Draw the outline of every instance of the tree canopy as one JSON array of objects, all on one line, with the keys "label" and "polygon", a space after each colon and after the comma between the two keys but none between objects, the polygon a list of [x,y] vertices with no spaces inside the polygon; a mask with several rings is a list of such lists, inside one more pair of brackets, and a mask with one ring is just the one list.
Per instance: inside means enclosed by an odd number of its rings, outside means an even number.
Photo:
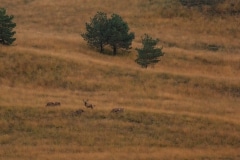
[{"label": "tree canopy", "polygon": [[112,13],[111,18],[107,18],[107,14],[102,12],[97,12],[97,14],[92,18],[90,23],[86,23],[86,33],[81,34],[84,39],[85,40],[86,40],[89,45],[99,49],[100,49],[101,54],[104,50],[104,45],[109,45],[113,50],[113,55],[117,55],[117,49],[120,48],[128,50],[130,48],[132,41],[134,38],[134,34],[133,32],[129,33],[129,28],[127,23],[122,20],[121,16]]},{"label": "tree canopy", "polygon": [[16,39],[17,38],[13,38],[13,37],[16,32],[14,31],[12,31],[15,26],[16,28],[16,23],[12,22],[12,21],[14,17],[13,15],[6,15],[6,10],[4,8],[0,8],[0,43],[4,45],[11,45]]},{"label": "tree canopy", "polygon": [[133,32],[129,33],[129,28],[127,23],[123,21],[123,20],[119,15],[115,14],[113,14],[109,20],[109,32],[108,44],[112,47],[113,51],[113,54],[116,55],[117,53],[117,48],[122,48],[127,50],[130,49],[130,48],[132,41],[134,38],[135,37]]},{"label": "tree canopy", "polygon": [[159,57],[164,55],[163,51],[162,53],[162,48],[155,48],[155,47],[159,41],[159,39],[154,39],[147,34],[145,34],[143,38],[142,36],[142,42],[143,48],[138,49],[137,47],[136,49],[138,53],[138,56],[136,60],[135,61],[144,68],[146,68],[151,64],[153,65],[160,61]]},{"label": "tree canopy", "polygon": [[101,12],[97,12],[97,14],[92,18],[90,23],[86,23],[86,33],[81,34],[84,39],[85,40],[86,40],[88,44],[99,49],[100,49],[101,54],[104,51],[104,47],[107,43],[108,33],[107,35],[108,26],[107,28],[108,22],[106,13]]}]

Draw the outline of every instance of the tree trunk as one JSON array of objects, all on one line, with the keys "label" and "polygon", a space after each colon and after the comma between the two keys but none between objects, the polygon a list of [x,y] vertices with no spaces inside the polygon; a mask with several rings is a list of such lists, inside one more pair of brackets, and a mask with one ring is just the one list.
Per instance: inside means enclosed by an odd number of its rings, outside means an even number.
[{"label": "tree trunk", "polygon": [[113,46],[113,55],[115,56],[117,53],[117,47],[115,46]]},{"label": "tree trunk", "polygon": [[103,45],[101,43],[100,48],[100,53],[103,53]]}]

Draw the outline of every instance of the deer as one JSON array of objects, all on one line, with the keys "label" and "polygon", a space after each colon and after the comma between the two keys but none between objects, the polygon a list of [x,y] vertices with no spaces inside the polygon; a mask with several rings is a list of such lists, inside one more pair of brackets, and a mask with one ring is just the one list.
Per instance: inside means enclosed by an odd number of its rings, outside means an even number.
[{"label": "deer", "polygon": [[46,107],[54,106],[55,104],[52,102],[48,102],[46,105]]},{"label": "deer", "polygon": [[90,108],[92,109],[96,106],[95,105],[88,103],[88,100],[83,100],[84,104],[86,108]]},{"label": "deer", "polygon": [[62,104],[59,102],[55,102],[54,105],[56,106],[60,106]]},{"label": "deer", "polygon": [[111,111],[111,113],[117,113],[124,112],[124,108],[113,108]]},{"label": "deer", "polygon": [[59,106],[62,104],[59,102],[48,102],[46,105],[46,107],[50,107]]},{"label": "deer", "polygon": [[81,109],[77,109],[79,110],[75,111],[75,115],[76,113],[78,115],[83,113],[85,111]]}]

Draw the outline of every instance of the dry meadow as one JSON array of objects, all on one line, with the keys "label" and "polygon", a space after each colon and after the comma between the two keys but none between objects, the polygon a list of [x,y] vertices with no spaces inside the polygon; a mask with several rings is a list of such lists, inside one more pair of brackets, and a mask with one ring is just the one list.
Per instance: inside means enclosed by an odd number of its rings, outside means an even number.
[{"label": "dry meadow", "polygon": [[[18,25],[15,29],[17,39],[12,46],[0,46],[0,160],[21,160],[34,159],[38,160],[47,159],[55,160],[72,159],[101,160],[105,159],[114,160],[126,159],[137,160],[193,160],[240,160],[240,26],[239,15],[225,15],[211,16],[201,13],[195,9],[186,9],[174,4],[175,0],[168,1],[162,0],[100,0],[1,0],[1,7],[6,8],[8,14],[15,16],[14,21]],[[112,56],[101,54],[87,45],[80,35],[85,31],[85,24],[98,11],[106,12],[109,16],[113,13],[119,14],[128,24],[135,37],[129,54],[121,50],[117,56]],[[145,33],[160,39],[159,47],[163,46],[165,54],[157,65],[144,69],[137,65],[134,61],[137,54],[134,48],[141,47],[141,36]],[[82,99],[87,99],[96,106],[93,110],[85,108]],[[45,107],[46,102],[61,102],[61,106],[55,107]],[[111,108],[125,108],[123,113],[110,113]],[[84,109],[83,114],[75,114],[78,109]]]}]

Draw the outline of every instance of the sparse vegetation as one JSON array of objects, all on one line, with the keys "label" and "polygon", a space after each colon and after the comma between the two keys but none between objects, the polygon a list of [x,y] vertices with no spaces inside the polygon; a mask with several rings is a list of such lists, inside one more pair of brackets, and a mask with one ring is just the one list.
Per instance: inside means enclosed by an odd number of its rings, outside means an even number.
[{"label": "sparse vegetation", "polygon": [[[45,159],[57,160],[62,159],[92,159],[103,160],[108,159],[163,160],[209,159],[214,160],[227,159],[236,160],[240,158],[239,150],[240,132],[240,79],[240,53],[240,38],[239,17],[238,13],[230,14],[217,14],[213,16],[202,14],[206,6],[200,10],[196,7],[189,8],[181,6],[179,0],[159,0],[103,1],[95,0],[87,1],[63,0],[55,1],[43,0],[39,1],[21,0],[14,1],[2,0],[0,6],[7,8],[7,12],[14,15],[14,20],[17,24],[16,31],[17,45],[10,46],[0,45],[0,159],[8,160]],[[118,51],[116,56],[108,56],[104,54],[97,54],[95,50],[88,46],[80,35],[86,29],[84,24],[96,13],[96,8],[108,14],[117,13],[125,20],[136,36],[132,44],[132,48],[141,48],[141,36],[145,33],[160,38],[159,44],[164,48],[165,55],[161,57],[161,63],[156,63],[154,68],[142,69],[134,62],[138,53],[135,49],[128,54],[122,54]],[[86,98],[95,105],[94,109],[87,109],[82,100]],[[53,107],[46,107],[47,102],[61,102],[61,106]],[[111,113],[112,109],[124,108],[124,112]],[[104,53],[107,53],[110,46],[106,45]],[[225,1],[217,7],[226,5]]]}]

